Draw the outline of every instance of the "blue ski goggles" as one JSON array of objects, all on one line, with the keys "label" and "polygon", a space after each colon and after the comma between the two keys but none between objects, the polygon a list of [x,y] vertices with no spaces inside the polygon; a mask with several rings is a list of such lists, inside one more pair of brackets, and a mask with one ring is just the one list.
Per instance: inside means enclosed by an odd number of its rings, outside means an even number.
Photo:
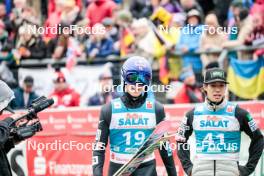
[{"label": "blue ski goggles", "polygon": [[148,73],[141,72],[131,71],[132,72],[127,72],[125,79],[125,83],[126,82],[130,84],[132,84],[141,83],[145,85],[149,85],[151,81],[151,75]]}]

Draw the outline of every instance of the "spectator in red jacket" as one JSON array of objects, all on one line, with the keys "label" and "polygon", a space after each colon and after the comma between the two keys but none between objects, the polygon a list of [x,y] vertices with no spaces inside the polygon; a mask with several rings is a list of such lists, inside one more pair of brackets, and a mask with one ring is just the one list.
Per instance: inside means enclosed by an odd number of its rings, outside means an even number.
[{"label": "spectator in red jacket", "polygon": [[56,0],[55,3],[54,11],[50,12],[49,13],[48,17],[45,22],[44,25],[44,26],[46,30],[44,36],[45,41],[47,42],[51,39],[54,39],[57,35],[57,28],[58,26],[61,22],[61,15],[63,7],[63,2],[60,0]]},{"label": "spectator in red jacket", "polygon": [[203,102],[203,98],[199,85],[197,85],[195,78],[195,76],[192,70],[193,69],[187,68],[185,69],[183,69],[183,71],[179,78],[182,82],[183,81],[182,85],[178,87],[178,91],[174,99],[174,103],[178,103],[176,104],[183,103],[196,103]]},{"label": "spectator in red jacket", "polygon": [[88,7],[86,12],[86,16],[89,20],[90,21],[89,25],[92,26],[97,23],[101,23],[104,18],[108,17],[112,17],[113,11],[116,7],[116,4],[111,0],[94,0]]},{"label": "spectator in red jacket", "polygon": [[[56,3],[60,2],[58,3],[62,2],[62,3],[66,1],[63,0],[49,0],[48,3],[48,17],[54,12],[58,9],[55,8],[57,8]],[[82,0],[75,0],[75,4],[80,8],[78,9],[82,9]]]},{"label": "spectator in red jacket", "polygon": [[[264,8],[264,0],[256,0],[252,7],[251,6],[250,13],[252,14],[256,13],[260,13],[263,12]],[[264,19],[264,14],[263,17]]]},{"label": "spectator in red jacket", "polygon": [[62,72],[58,72],[54,80],[54,89],[53,93],[51,93],[50,97],[53,98],[55,103],[54,103],[53,107],[57,108],[70,107],[79,106],[80,102],[80,94],[78,93],[67,84],[65,77]]}]

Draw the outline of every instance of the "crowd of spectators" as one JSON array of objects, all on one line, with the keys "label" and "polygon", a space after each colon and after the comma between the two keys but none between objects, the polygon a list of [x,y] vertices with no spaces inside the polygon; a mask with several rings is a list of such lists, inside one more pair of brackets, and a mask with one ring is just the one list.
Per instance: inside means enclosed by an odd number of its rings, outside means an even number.
[{"label": "crowd of spectators", "polygon": [[[225,1],[215,0],[94,0],[38,0],[34,1],[26,0],[0,0],[0,78],[5,81],[16,90],[18,102],[13,105],[19,108],[26,107],[33,97],[37,96],[32,89],[33,82],[30,77],[24,80],[23,86],[19,89],[17,70],[23,61],[48,59],[54,62],[62,60],[69,61],[87,60],[87,64],[98,59],[103,59],[107,62],[107,58],[123,58],[132,55],[140,55],[148,58],[152,64],[154,70],[159,70],[159,78],[162,84],[173,84],[178,81],[184,84],[184,90],[174,97],[170,97],[168,102],[175,103],[182,102],[177,100],[187,96],[183,102],[200,102],[201,98],[197,89],[202,81],[203,70],[209,65],[217,65],[219,53],[204,53],[204,51],[219,50],[244,45],[255,45],[256,41],[263,44],[264,38],[264,0],[229,0]],[[51,96],[56,96],[57,101],[66,106],[78,106],[80,95],[70,88],[62,75],[54,81],[55,89]],[[256,49],[258,50],[233,52],[228,54],[242,60],[258,60],[264,55],[264,49]],[[101,95],[97,93],[86,105],[98,105],[106,102],[116,95]],[[68,28],[73,25],[80,30],[90,29],[89,34]],[[67,96],[60,96],[65,93],[72,95],[73,101]],[[99,81],[108,81],[109,76],[103,77]],[[184,32],[184,27],[196,32]],[[204,30],[205,25],[213,30]],[[34,30],[43,27],[44,31]],[[197,96],[190,95],[191,90]],[[203,51],[201,55],[194,52]],[[228,57],[224,60],[228,64]]]}]

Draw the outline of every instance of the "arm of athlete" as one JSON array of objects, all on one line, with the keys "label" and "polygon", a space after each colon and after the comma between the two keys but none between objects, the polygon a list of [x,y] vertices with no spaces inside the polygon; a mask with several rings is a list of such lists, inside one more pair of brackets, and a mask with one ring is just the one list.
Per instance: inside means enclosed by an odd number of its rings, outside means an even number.
[{"label": "arm of athlete", "polygon": [[250,114],[245,110],[239,107],[237,107],[235,113],[235,115],[238,119],[240,124],[240,128],[242,132],[243,131],[249,136],[251,140],[249,148],[249,156],[247,164],[244,166],[239,166],[240,174],[242,176],[247,176],[251,174],[255,169],[262,154],[264,145],[264,141],[263,136],[260,130],[257,126],[254,120]]},{"label": "arm of athlete", "polygon": [[97,130],[95,142],[96,146],[94,150],[93,151],[93,162],[92,160],[93,174],[95,176],[102,176],[103,174],[103,169],[105,157],[105,152],[108,140],[109,132],[109,126],[111,118],[111,103],[110,103],[103,106],[102,107],[98,124],[98,128]]},{"label": "arm of athlete", "polygon": [[190,159],[190,148],[188,143],[187,143],[189,138],[191,135],[193,130],[192,126],[194,109],[190,111],[189,111],[184,118],[181,125],[183,129],[181,129],[183,133],[183,135],[185,139],[185,141],[177,141],[178,145],[177,144],[178,149],[177,154],[181,162],[183,168],[186,174],[189,176],[191,175],[193,165]]},{"label": "arm of athlete", "polygon": [[[159,152],[163,162],[166,168],[166,170],[169,176],[177,176],[177,174],[176,170],[172,153],[172,151],[167,147],[165,147],[170,145],[163,145],[163,146],[159,148]],[[163,105],[162,105],[158,102],[156,102],[155,105],[155,111],[157,119],[157,124],[165,119],[165,114]]]}]

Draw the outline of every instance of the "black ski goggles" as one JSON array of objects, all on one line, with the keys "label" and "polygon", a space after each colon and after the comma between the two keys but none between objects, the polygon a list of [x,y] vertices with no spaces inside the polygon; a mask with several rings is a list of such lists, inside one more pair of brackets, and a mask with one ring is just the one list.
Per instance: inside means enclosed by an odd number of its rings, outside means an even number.
[{"label": "black ski goggles", "polygon": [[145,85],[149,85],[151,81],[151,75],[148,73],[143,72],[131,71],[132,72],[127,72],[125,79],[125,83],[126,82],[130,84],[132,84],[141,83]]}]

